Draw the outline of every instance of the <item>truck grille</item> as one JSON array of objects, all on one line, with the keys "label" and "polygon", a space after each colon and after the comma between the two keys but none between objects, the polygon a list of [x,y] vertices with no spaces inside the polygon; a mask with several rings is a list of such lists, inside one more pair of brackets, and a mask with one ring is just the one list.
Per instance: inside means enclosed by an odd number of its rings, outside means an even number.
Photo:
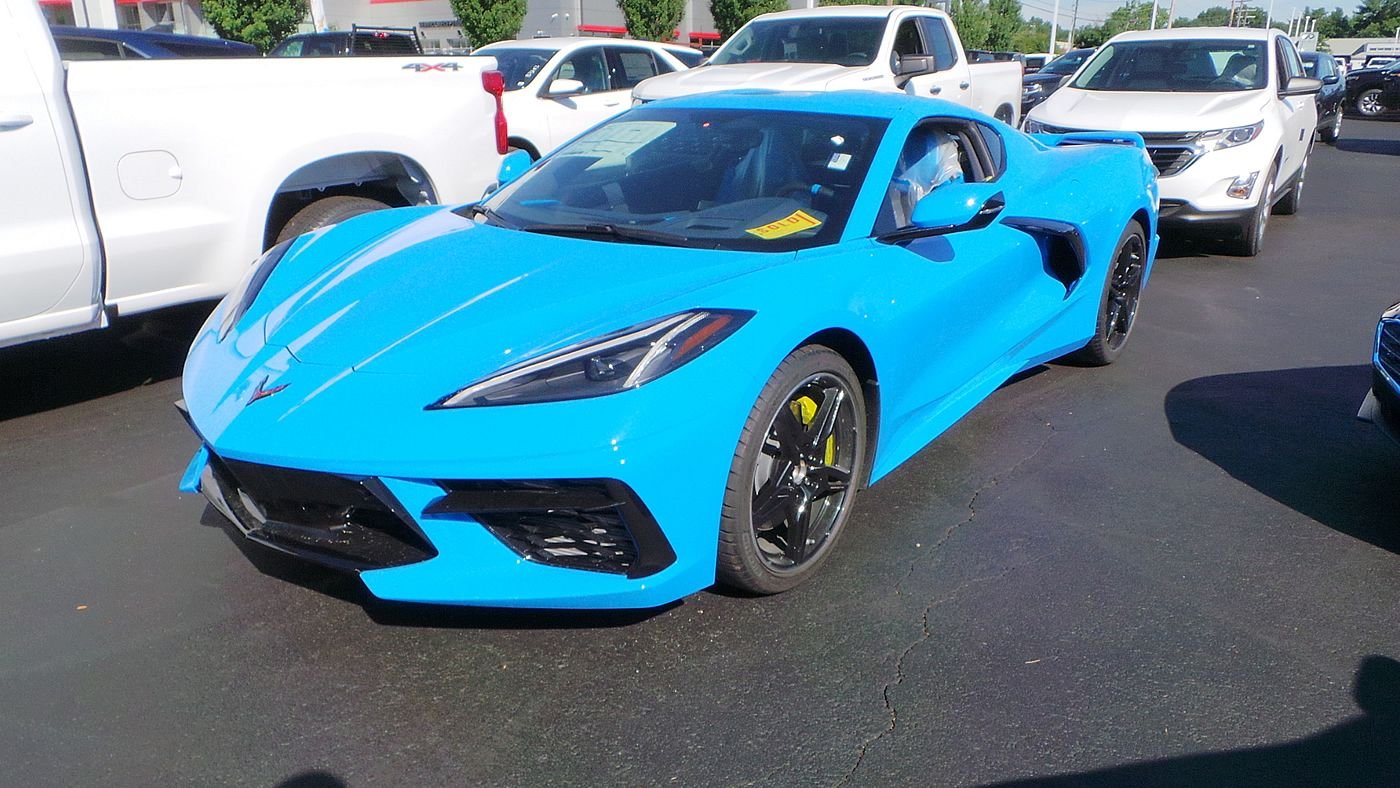
[{"label": "truck grille", "polygon": [[1377,366],[1382,371],[1394,382],[1400,383],[1400,321],[1387,320],[1381,323],[1379,333],[1377,355]]}]

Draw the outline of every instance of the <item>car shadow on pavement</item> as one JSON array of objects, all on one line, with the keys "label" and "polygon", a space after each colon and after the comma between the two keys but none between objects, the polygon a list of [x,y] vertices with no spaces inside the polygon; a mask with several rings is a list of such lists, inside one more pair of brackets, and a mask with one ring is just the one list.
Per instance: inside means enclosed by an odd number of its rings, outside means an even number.
[{"label": "car shadow on pavement", "polygon": [[1400,662],[1388,657],[1375,655],[1364,658],[1353,682],[1352,695],[1362,714],[1306,738],[1282,744],[1152,761],[1082,773],[997,783],[995,788],[1087,788],[1173,786],[1229,786],[1233,788],[1289,788],[1293,786],[1324,786],[1340,788],[1400,785]]},{"label": "car shadow on pavement", "polygon": [[389,602],[374,597],[353,573],[333,570],[262,546],[249,540],[211,506],[206,507],[199,524],[222,530],[249,562],[263,575],[305,588],[314,592],[360,606],[374,623],[386,626],[438,629],[541,630],[552,629],[601,629],[630,626],[657,616],[682,604],[677,602],[651,609],[627,610],[534,610]]},{"label": "car shadow on pavement", "polygon": [[1165,411],[1174,439],[1256,490],[1332,529],[1400,554],[1400,450],[1373,427],[1354,418],[1372,380],[1369,365],[1289,369],[1220,375],[1189,380],[1174,387],[1165,398]]},{"label": "car shadow on pavement", "polygon": [[0,350],[0,381],[5,382],[0,394],[0,421],[47,411],[106,396],[180,376],[192,340],[213,306],[204,303],[175,308],[112,324],[109,328],[43,341],[38,341]]},{"label": "car shadow on pavement", "polygon": [[1400,140],[1372,139],[1349,137],[1344,137],[1337,141],[1336,148],[1341,151],[1352,153],[1363,153],[1379,155],[1400,156]]}]

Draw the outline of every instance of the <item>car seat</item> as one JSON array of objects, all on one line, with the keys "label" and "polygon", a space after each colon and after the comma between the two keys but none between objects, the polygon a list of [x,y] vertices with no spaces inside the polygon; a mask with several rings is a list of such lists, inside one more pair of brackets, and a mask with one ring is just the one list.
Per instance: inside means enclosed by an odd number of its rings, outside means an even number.
[{"label": "car seat", "polygon": [[929,133],[911,136],[901,153],[899,162],[889,188],[888,202],[893,212],[894,227],[909,227],[914,207],[918,201],[942,184],[963,180],[964,176],[959,156],[959,146],[951,135],[941,130],[933,130]]}]

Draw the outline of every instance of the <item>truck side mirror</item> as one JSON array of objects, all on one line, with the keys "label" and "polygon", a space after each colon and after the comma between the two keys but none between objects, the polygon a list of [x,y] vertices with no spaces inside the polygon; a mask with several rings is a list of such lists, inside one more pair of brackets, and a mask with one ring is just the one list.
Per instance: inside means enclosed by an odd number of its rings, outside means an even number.
[{"label": "truck side mirror", "polygon": [[935,70],[934,57],[927,55],[898,55],[896,63],[896,76],[911,76],[928,73]]}]

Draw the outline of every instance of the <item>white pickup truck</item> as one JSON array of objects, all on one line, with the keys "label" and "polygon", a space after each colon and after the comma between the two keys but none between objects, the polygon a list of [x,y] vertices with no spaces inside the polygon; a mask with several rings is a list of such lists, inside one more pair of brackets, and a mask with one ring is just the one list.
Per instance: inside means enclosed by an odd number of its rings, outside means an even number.
[{"label": "white pickup truck", "polygon": [[1022,72],[1019,62],[970,63],[952,21],[941,11],[922,7],[881,5],[810,8],[760,15],[745,25],[701,67],[647,79],[634,88],[633,98],[642,102],[680,95],[744,88],[804,91],[876,90],[942,98],[976,109],[1014,126],[1019,122]]},{"label": "white pickup truck", "polygon": [[180,59],[62,62],[35,0],[0,0],[0,346],[104,326],[112,317],[222,296],[244,275],[251,261],[278,239],[379,207],[476,200],[494,180],[507,139],[499,98],[503,84],[491,58]]}]

